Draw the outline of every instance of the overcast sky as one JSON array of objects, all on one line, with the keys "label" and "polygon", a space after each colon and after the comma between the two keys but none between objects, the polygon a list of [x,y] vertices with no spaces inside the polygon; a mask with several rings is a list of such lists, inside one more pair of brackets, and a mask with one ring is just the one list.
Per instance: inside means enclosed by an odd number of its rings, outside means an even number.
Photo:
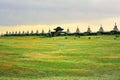
[{"label": "overcast sky", "polygon": [[92,21],[99,20],[97,21],[104,19],[111,18],[115,18],[120,16],[120,0],[0,0],[0,25],[5,25],[9,26],[10,25],[20,25],[25,24],[29,25],[42,24],[60,24],[69,23],[86,22]]},{"label": "overcast sky", "polygon": [[91,27],[93,31],[97,31],[99,28],[101,24],[102,24],[105,30],[105,31],[109,31],[113,29],[115,21],[116,22],[117,22],[118,27],[120,30],[120,0],[0,0],[0,33],[6,33],[4,32],[9,31],[32,30],[39,30],[43,29],[47,31],[50,27],[52,31],[55,27],[59,26],[63,27],[66,31],[67,28],[69,28],[74,32],[77,27],[79,27],[81,32],[84,31],[86,31],[89,25]]}]

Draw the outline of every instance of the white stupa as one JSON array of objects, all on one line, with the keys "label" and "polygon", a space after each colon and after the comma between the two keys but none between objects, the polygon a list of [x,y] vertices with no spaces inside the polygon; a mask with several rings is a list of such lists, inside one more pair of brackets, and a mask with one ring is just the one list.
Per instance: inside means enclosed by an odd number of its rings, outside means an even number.
[{"label": "white stupa", "polygon": [[89,26],[88,25],[88,29],[87,32],[90,33],[92,32]]},{"label": "white stupa", "polygon": [[77,26],[76,33],[80,33],[80,31],[78,27]]},{"label": "white stupa", "polygon": [[98,32],[104,32],[104,30],[102,26],[102,24]]},{"label": "white stupa", "polygon": [[113,30],[113,31],[118,32],[119,31],[117,27],[117,26],[116,22],[114,27]]}]

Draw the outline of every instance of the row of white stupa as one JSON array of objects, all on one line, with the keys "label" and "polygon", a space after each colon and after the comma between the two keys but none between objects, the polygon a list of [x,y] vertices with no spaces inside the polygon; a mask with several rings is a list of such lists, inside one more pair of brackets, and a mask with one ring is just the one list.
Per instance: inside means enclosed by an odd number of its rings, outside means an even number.
[{"label": "row of white stupa", "polygon": [[[116,22],[115,25],[112,31],[119,32]],[[102,26],[102,24],[98,32],[104,32],[104,30]],[[90,33],[92,32],[90,28],[91,27],[88,27],[87,32]],[[80,31],[78,27],[77,26],[76,33],[80,33]],[[70,33],[70,31],[71,30],[67,29],[67,33]]]},{"label": "row of white stupa", "polygon": [[[17,32],[8,32],[7,30],[6,34],[26,34],[24,33],[30,34],[28,33],[34,34],[34,33],[33,29],[31,32],[27,31],[28,32],[22,31],[24,32],[18,31],[20,32],[15,31]],[[119,32],[118,28],[117,27],[116,22],[115,25],[112,31]],[[104,30],[102,26],[102,24],[98,32],[104,32]],[[75,33],[80,33],[80,31],[78,27],[77,28]],[[89,26],[87,32],[90,33],[92,32],[90,28]],[[38,34],[39,34],[39,31],[37,29],[35,33]],[[69,27],[66,32],[69,33],[70,33]],[[43,29],[42,29],[41,33],[44,34],[45,33]],[[49,29],[48,33],[51,33],[51,30]]]},{"label": "row of white stupa", "polygon": [[[112,31],[119,32],[119,30],[115,22],[115,25]],[[104,30],[102,26],[102,24],[98,32],[104,32]],[[87,32],[90,33],[93,31],[89,28],[91,27],[88,27]],[[77,26],[76,33],[80,33],[80,31],[78,27]],[[67,31],[68,34],[70,32],[68,28]]]}]

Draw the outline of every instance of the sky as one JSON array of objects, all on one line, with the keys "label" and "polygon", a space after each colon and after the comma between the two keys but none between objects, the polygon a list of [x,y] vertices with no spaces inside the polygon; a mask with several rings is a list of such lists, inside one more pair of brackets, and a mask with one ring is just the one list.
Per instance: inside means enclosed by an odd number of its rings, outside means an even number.
[{"label": "sky", "polygon": [[52,29],[58,26],[60,26],[66,29],[69,28],[73,31],[78,27],[80,28],[81,32],[87,30],[87,26],[91,26],[92,30],[95,31],[99,29],[100,25],[103,25],[106,31],[113,29],[115,21],[117,24],[119,29],[120,29],[119,24],[120,26],[120,0],[0,0],[0,33],[5,33],[3,32],[8,31],[31,30],[35,30],[40,29],[38,30],[45,29],[47,33],[47,31],[50,27]]}]

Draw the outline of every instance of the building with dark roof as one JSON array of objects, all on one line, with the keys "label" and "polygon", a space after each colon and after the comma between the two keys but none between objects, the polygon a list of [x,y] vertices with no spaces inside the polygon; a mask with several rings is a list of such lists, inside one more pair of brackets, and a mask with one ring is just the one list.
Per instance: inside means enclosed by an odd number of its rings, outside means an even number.
[{"label": "building with dark roof", "polygon": [[52,32],[51,31],[52,36],[60,36],[68,34],[67,33],[62,31],[64,30],[64,29],[60,27],[58,27],[54,29],[56,31]]}]

